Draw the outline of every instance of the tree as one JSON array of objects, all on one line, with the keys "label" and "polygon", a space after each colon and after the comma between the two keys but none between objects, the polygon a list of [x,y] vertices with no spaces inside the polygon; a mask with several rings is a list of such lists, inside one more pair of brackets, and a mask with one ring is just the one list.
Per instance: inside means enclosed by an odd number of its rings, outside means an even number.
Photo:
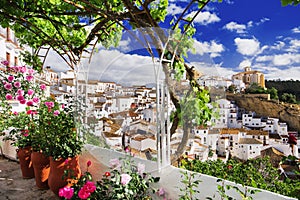
[{"label": "tree", "polygon": [[[123,31],[125,30],[131,33],[136,40],[141,43],[153,58],[157,55],[161,60],[166,83],[169,89],[170,97],[172,102],[176,108],[174,112],[171,133],[174,133],[180,123],[183,125],[184,133],[183,139],[177,150],[174,160],[182,154],[189,138],[190,128],[193,124],[204,124],[211,119],[212,109],[208,107],[209,98],[208,91],[198,84],[192,67],[185,63],[185,59],[188,50],[192,48],[193,42],[192,36],[195,32],[192,23],[195,18],[211,0],[190,1],[178,20],[174,19],[170,21],[169,32],[165,31],[160,25],[165,19],[167,12],[168,0],[161,0],[157,1],[151,0],[81,0],[72,1],[68,0],[51,0],[47,1],[39,0],[1,0],[2,7],[0,8],[1,26],[6,27],[12,27],[21,44],[25,44],[35,49],[35,54],[32,56],[27,53],[27,61],[31,61],[35,68],[41,68],[43,62],[37,62],[41,48],[52,49],[57,52],[72,69],[77,67],[84,53],[88,53],[91,56],[97,44],[101,43],[104,47],[117,46]],[[191,87],[182,95],[182,91],[177,91],[173,86],[180,83],[184,73]],[[193,17],[183,18],[192,10],[196,11]],[[143,37],[136,37],[132,30],[138,31]],[[88,26],[90,31],[86,31]]]},{"label": "tree", "polygon": [[291,103],[295,103],[293,104],[297,103],[296,98],[296,96],[292,94],[288,93],[284,93],[281,97],[281,100],[284,102]]},{"label": "tree", "polygon": [[273,99],[278,99],[278,92],[273,86],[271,89],[267,89],[267,93],[270,94],[270,98]]}]

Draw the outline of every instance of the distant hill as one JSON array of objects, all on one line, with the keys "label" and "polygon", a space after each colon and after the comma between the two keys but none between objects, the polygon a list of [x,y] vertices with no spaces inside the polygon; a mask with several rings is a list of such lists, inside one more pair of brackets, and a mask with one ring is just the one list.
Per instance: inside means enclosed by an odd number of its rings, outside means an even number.
[{"label": "distant hill", "polygon": [[284,93],[290,93],[296,95],[297,102],[298,101],[300,101],[300,81],[298,80],[289,80],[283,81],[285,80],[267,80],[266,79],[265,84],[267,88],[271,88],[273,87],[278,90],[278,95],[280,96]]}]

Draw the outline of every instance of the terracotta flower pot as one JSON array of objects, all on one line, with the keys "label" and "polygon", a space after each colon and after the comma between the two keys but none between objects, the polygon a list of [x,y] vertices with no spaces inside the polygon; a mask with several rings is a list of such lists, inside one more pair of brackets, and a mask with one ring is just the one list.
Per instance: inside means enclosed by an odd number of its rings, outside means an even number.
[{"label": "terracotta flower pot", "polygon": [[31,155],[32,149],[29,145],[29,147],[26,147],[17,149],[17,154],[19,161],[22,174],[22,176],[25,180],[26,179],[34,178],[34,172],[31,160]]},{"label": "terracotta flower pot", "polygon": [[50,161],[49,157],[46,157],[43,153],[39,152],[32,152],[31,157],[32,162],[34,170],[36,185],[39,189],[49,189],[48,183],[48,179],[50,171]]},{"label": "terracotta flower pot", "polygon": [[[73,182],[74,178],[79,178],[81,174],[81,171],[79,163],[79,156],[75,156],[77,157],[67,158],[69,159],[63,159],[61,158],[57,160],[53,160],[52,156],[51,158],[50,156],[50,172],[48,180],[48,184],[51,191],[58,195],[59,189]],[[68,169],[68,176],[64,177],[64,171]]]}]

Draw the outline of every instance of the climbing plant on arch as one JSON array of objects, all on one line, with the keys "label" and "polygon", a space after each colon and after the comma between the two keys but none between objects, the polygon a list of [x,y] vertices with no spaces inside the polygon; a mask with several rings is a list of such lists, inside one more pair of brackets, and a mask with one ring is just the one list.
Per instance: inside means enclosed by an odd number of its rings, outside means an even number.
[{"label": "climbing plant on arch", "polygon": [[[190,129],[192,125],[205,125],[210,119],[212,115],[212,110],[207,104],[210,100],[208,91],[202,87],[197,83],[195,74],[193,68],[185,62],[187,51],[192,48],[193,44],[192,36],[195,32],[193,25],[193,21],[198,14],[202,11],[207,4],[211,2],[210,0],[190,0],[185,9],[178,19],[174,19],[167,28],[171,33],[166,31],[160,26],[165,19],[167,14],[168,0],[78,0],[74,1],[66,0],[51,0],[47,1],[41,0],[2,0],[1,3],[0,15],[1,19],[0,24],[4,27],[11,27],[21,44],[27,45],[36,50],[34,56],[27,54],[27,60],[31,61],[36,68],[42,68],[42,62],[38,66],[36,60],[39,55],[41,48],[53,49],[72,69],[76,68],[84,53],[88,53],[91,57],[95,47],[98,43],[105,47],[117,46],[124,31],[130,32],[136,30],[144,37],[135,39],[140,42],[153,58],[156,56],[164,60],[162,63],[162,69],[165,75],[165,80],[170,94],[170,98],[175,108],[172,118],[171,134],[174,133],[179,125],[183,127],[184,133],[182,141],[178,148],[173,160],[175,160],[184,152],[190,133]],[[174,86],[182,79],[188,80],[190,87],[182,96]],[[197,11],[192,17],[186,17],[191,10]]]}]

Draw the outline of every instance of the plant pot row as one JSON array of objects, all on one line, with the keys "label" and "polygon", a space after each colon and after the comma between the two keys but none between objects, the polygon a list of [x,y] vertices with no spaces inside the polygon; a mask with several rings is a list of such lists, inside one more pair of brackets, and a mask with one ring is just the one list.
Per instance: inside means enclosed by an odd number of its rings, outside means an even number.
[{"label": "plant pot row", "polygon": [[40,189],[49,189],[57,195],[60,188],[72,183],[75,178],[79,178],[81,174],[79,163],[79,156],[74,157],[65,159],[60,158],[60,159],[55,160],[51,157],[46,157],[43,153],[39,152],[35,152],[29,147],[23,148],[18,149],[17,153],[19,160],[23,178],[35,178],[36,186]]}]

